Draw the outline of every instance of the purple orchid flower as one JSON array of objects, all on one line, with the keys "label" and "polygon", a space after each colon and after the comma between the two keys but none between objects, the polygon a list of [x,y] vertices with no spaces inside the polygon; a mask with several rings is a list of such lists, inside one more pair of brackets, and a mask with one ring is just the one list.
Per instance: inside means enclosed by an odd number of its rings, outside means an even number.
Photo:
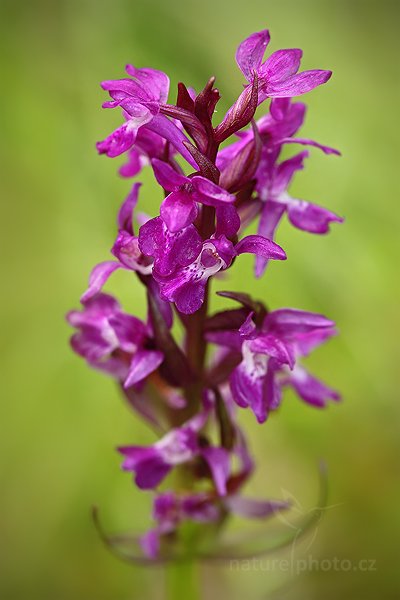
[{"label": "purple orchid flower", "polygon": [[126,71],[133,79],[108,80],[101,83],[102,88],[110,93],[112,100],[103,103],[103,108],[112,108],[121,107],[126,120],[123,125],[118,128],[104,140],[97,143],[97,149],[100,154],[105,154],[110,157],[115,157],[129,150],[135,143],[139,130],[143,127],[161,136],[172,144],[193,167],[198,168],[196,163],[184,145],[188,140],[176,124],[160,113],[161,108],[167,101],[169,89],[169,79],[165,73],[157,70],[146,68],[138,69],[131,65],[126,65]]},{"label": "purple orchid flower", "polygon": [[92,271],[89,277],[89,286],[82,296],[81,301],[86,302],[100,292],[109,278],[116,270],[121,269],[137,272],[143,275],[147,275],[151,273],[152,269],[152,262],[149,258],[144,256],[139,247],[138,237],[134,235],[133,222],[133,212],[136,206],[138,199],[138,195],[141,184],[135,182],[130,193],[122,205],[118,214],[117,222],[119,230],[116,240],[112,248],[111,252],[119,260],[115,261],[105,261],[95,266]]},{"label": "purple orchid flower", "polygon": [[321,315],[292,309],[281,309],[270,313],[263,320],[261,328],[257,328],[252,319],[253,313],[250,313],[238,331],[225,331],[208,333],[207,338],[214,343],[229,347],[242,353],[242,362],[233,370],[230,381],[233,398],[238,405],[244,408],[250,406],[260,424],[266,420],[269,412],[280,406],[282,387],[290,384],[306,402],[315,406],[322,407],[326,406],[327,400],[339,400],[339,394],[311,376],[300,366],[296,364],[297,358],[305,356],[313,349],[335,334],[334,323]]},{"label": "purple orchid flower", "polygon": [[272,500],[260,500],[242,497],[238,495],[228,496],[221,501],[209,494],[204,492],[192,494],[179,495],[171,491],[167,491],[156,496],[153,503],[153,518],[158,525],[141,537],[140,542],[145,555],[153,560],[159,556],[163,537],[176,532],[181,522],[188,521],[202,524],[215,523],[224,516],[226,510],[241,517],[249,518],[266,519],[290,507],[290,503],[286,501]]},{"label": "purple orchid flower", "polygon": [[160,111],[160,105],[167,101],[169,89],[169,79],[165,73],[152,69],[137,69],[131,65],[127,65],[126,71],[133,79],[124,79],[103,81],[101,85],[103,89],[109,91],[112,100],[104,103],[102,108],[114,108],[120,106],[124,111],[127,119],[125,123],[105,140],[97,144],[99,153],[106,153],[109,157],[114,157],[128,150],[134,143],[139,129],[153,120]]},{"label": "purple orchid flower", "polygon": [[135,473],[135,484],[142,489],[155,489],[175,466],[187,463],[198,457],[203,458],[209,467],[217,493],[221,496],[227,494],[226,485],[230,470],[230,461],[229,452],[223,448],[208,446],[204,447],[200,442],[198,434],[207,421],[210,411],[210,407],[205,407],[203,410],[181,427],[172,429],[153,445],[148,447],[136,446],[121,447],[117,449],[125,458],[121,468]]},{"label": "purple orchid flower", "polygon": [[251,84],[256,74],[258,78],[258,103],[262,102],[267,98],[281,98],[298,96],[310,91],[316,87],[327,82],[333,72],[324,70],[311,70],[298,73],[302,54],[301,49],[288,49],[275,51],[266,61],[262,62],[264,54],[270,40],[269,30],[263,30],[250,36],[239,45],[236,55],[236,62],[247,80]]},{"label": "purple orchid flower", "polygon": [[[101,83],[112,99],[102,106],[121,109],[125,122],[97,146],[99,153],[114,157],[126,153],[127,162],[119,169],[122,177],[133,177],[150,164],[164,199],[153,218],[136,213],[138,236],[133,223],[140,185],[136,182],[117,214],[118,233],[111,250],[114,259],[97,264],[91,272],[88,288],[82,296],[82,310],[71,311],[66,319],[76,330],[71,339],[72,348],[93,367],[115,378],[131,406],[159,434],[152,445],[118,447],[123,457],[122,469],[132,472],[136,485],[143,490],[155,490],[176,467],[191,474],[185,487],[174,481],[174,490],[156,494],[153,511],[155,526],[139,540],[145,557],[162,560],[173,557],[185,547],[179,528],[187,521],[215,524],[207,530],[216,532],[231,513],[245,518],[266,518],[290,506],[285,500],[257,500],[241,495],[256,465],[237,420],[241,408],[249,407],[260,424],[281,404],[283,390],[290,386],[305,403],[320,408],[340,399],[338,393],[304,369],[302,359],[335,334],[334,323],[321,315],[288,308],[269,312],[264,304],[243,291],[218,293],[239,303],[241,307],[208,314],[210,279],[234,266],[235,259],[244,252],[256,255],[256,276],[262,275],[269,260],[286,260],[285,251],[274,242],[275,231],[285,212],[293,226],[318,235],[328,232],[331,223],[344,220],[331,211],[288,195],[288,189],[295,173],[303,168],[307,150],[283,161],[279,155],[286,144],[315,147],[330,155],[339,151],[298,135],[307,109],[303,103],[290,100],[328,81],[332,72],[320,70],[299,72],[301,49],[278,50],[264,61],[264,54],[271,37],[266,29],[249,37],[240,44],[235,58],[248,83],[216,127],[212,119],[220,96],[212,76],[198,94],[179,82],[176,104],[168,104],[169,78],[162,71],[128,65],[126,78]],[[147,304],[147,323],[123,311],[117,300],[101,291],[111,275],[118,269],[133,272],[144,290]],[[257,106],[270,97],[269,113],[256,121]],[[257,235],[244,235],[245,228],[259,217]],[[210,357],[207,342],[217,344],[217,353]],[[179,328],[173,328],[173,308],[179,315]],[[211,554],[219,552],[215,542]]]},{"label": "purple orchid flower", "polygon": [[142,381],[151,373],[159,367],[163,360],[163,353],[156,349],[152,349],[151,329],[135,317],[127,314],[122,311],[119,304],[112,296],[100,293],[86,301],[82,312],[78,311],[72,311],[67,314],[67,322],[79,330],[71,337],[71,345],[74,351],[85,359],[90,366],[113,376],[127,388]]},{"label": "purple orchid flower", "polygon": [[156,496],[153,505],[153,518],[157,523],[156,527],[148,531],[140,540],[143,551],[148,558],[155,559],[159,555],[161,543],[164,536],[175,532],[181,523],[188,520],[200,523],[210,523],[217,522],[222,513],[221,509],[207,493],[201,493],[179,496],[170,490]]},{"label": "purple orchid flower", "polygon": [[152,164],[157,182],[166,190],[171,192],[161,204],[160,215],[171,233],[175,233],[189,226],[196,219],[198,212],[197,203],[215,207],[223,206],[236,200],[235,196],[229,193],[224,189],[202,176],[194,176],[190,178],[179,173],[172,167],[168,164],[159,160],[153,159]]},{"label": "purple orchid flower", "polygon": [[[186,314],[191,314],[197,311],[203,303],[205,291],[208,279],[220,271],[226,270],[232,263],[233,259],[243,253],[251,253],[268,259],[285,260],[286,255],[283,249],[273,242],[259,235],[248,235],[235,245],[222,233],[217,237],[206,240],[201,246],[200,251],[197,256],[191,263],[180,266],[166,274],[159,272],[156,261],[154,266],[153,277],[159,282],[161,297],[175,304],[179,312]],[[147,248],[144,243],[140,243],[141,250],[145,253]]]},{"label": "purple orchid flower", "polygon": [[[262,151],[260,162],[257,171],[257,179],[256,190],[262,203],[260,219],[258,229],[258,234],[273,239],[278,225],[281,219],[286,212],[292,225],[301,230],[316,234],[327,234],[331,222],[343,223],[343,218],[324,208],[306,201],[293,198],[288,194],[287,190],[295,173],[304,168],[304,159],[309,156],[308,151],[304,151],[280,163],[276,163],[280,150],[271,151],[266,146]],[[269,260],[261,256],[256,258],[256,276],[260,277],[263,273]]]}]

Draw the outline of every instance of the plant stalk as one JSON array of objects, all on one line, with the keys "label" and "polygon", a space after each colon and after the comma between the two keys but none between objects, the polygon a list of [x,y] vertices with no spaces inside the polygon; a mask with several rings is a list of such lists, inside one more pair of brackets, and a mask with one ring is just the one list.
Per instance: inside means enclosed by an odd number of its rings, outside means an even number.
[{"label": "plant stalk", "polygon": [[198,563],[192,559],[189,558],[181,561],[172,561],[166,565],[166,600],[200,600],[201,596],[200,591],[200,580],[198,576]]}]

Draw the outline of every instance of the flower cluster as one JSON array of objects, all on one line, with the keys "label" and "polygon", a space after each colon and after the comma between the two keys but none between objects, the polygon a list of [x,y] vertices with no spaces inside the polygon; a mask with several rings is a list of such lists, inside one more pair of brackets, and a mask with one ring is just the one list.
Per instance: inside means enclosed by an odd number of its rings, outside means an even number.
[{"label": "flower cluster", "polygon": [[[343,219],[324,207],[292,196],[288,191],[294,174],[302,169],[309,152],[304,149],[287,159],[280,158],[284,147],[292,144],[319,149],[326,154],[340,154],[337,150],[297,135],[305,116],[305,104],[291,100],[328,81],[332,72],[323,70],[299,71],[302,52],[298,49],[277,50],[264,61],[264,54],[271,37],[266,29],[245,39],[237,50],[236,61],[246,80],[245,88],[217,126],[212,121],[220,96],[212,77],[198,94],[180,82],[176,104],[168,104],[169,80],[165,73],[149,68],[126,67],[127,77],[101,83],[111,98],[102,106],[122,109],[123,124],[97,145],[98,153],[113,157],[127,155],[119,173],[124,177],[136,177],[147,164],[153,171],[163,197],[157,217],[135,215],[141,184],[136,182],[119,210],[117,235],[111,251],[113,258],[95,266],[81,300],[83,310],[70,312],[66,319],[77,330],[71,340],[73,349],[93,367],[113,376],[136,411],[159,433],[152,446],[129,445],[117,449],[123,458],[122,469],[132,472],[138,488],[154,491],[154,528],[141,538],[142,553],[151,558],[165,555],[179,538],[180,527],[187,521],[218,527],[231,513],[262,519],[288,507],[285,500],[257,500],[241,495],[254,467],[240,423],[240,409],[250,408],[260,424],[281,405],[283,389],[289,385],[305,403],[319,408],[339,399],[339,394],[309,373],[302,365],[302,358],[335,334],[335,323],[321,315],[285,307],[272,311],[246,293],[220,292],[221,296],[236,301],[236,307],[209,315],[208,306],[211,279],[232,267],[243,252],[255,255],[255,277],[262,276],[270,260],[286,260],[285,251],[274,241],[275,231],[285,214],[294,227],[315,234],[325,234],[333,223]],[[109,277],[120,268],[139,280],[147,296],[148,312],[146,323],[123,311],[116,299],[102,291]],[[173,319],[178,317],[184,330],[183,340],[177,340],[172,329]],[[255,112],[270,98],[268,112],[255,121]],[[257,234],[246,235],[245,230],[256,219],[258,223]]]}]

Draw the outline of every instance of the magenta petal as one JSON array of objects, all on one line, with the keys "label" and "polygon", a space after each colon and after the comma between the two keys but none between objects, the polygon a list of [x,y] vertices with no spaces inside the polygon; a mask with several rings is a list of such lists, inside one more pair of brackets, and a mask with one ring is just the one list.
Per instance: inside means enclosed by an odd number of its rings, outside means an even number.
[{"label": "magenta petal", "polygon": [[297,200],[292,200],[288,206],[288,218],[293,225],[302,230],[317,234],[323,234],[327,233],[331,222],[337,222],[341,223],[344,219],[332,212],[317,205],[309,203],[305,201]]},{"label": "magenta petal", "polygon": [[135,480],[136,485],[141,489],[153,489],[159,485],[172,469],[172,467],[164,462],[160,459],[142,463],[137,469]]},{"label": "magenta petal", "polygon": [[169,84],[169,78],[164,72],[149,68],[135,68],[133,65],[129,64],[125,66],[127,74],[135,78],[143,87],[151,98],[159,103],[164,103],[168,100]]},{"label": "magenta petal", "polygon": [[125,458],[121,467],[125,470],[135,472],[135,482],[140,489],[154,489],[166,476],[173,467],[165,462],[159,452],[153,447],[128,446],[118,448],[118,450]]},{"label": "magenta petal", "polygon": [[193,186],[193,198],[201,203],[213,206],[217,206],[226,203],[232,203],[237,199],[234,195],[227,192],[227,191],[211,181],[201,176],[194,176],[190,181]]},{"label": "magenta petal", "polygon": [[125,152],[131,148],[136,138],[137,129],[128,121],[127,121],[104,140],[97,143],[96,146],[99,154],[105,154],[110,157],[115,157]]},{"label": "magenta petal", "polygon": [[293,177],[296,172],[304,168],[304,160],[309,156],[309,152],[306,150],[284,161],[277,166],[274,181],[274,192],[277,196],[285,192],[290,184]]},{"label": "magenta petal", "polygon": [[133,211],[136,206],[138,199],[139,190],[142,184],[138,182],[133,185],[131,192],[121,206],[119,211],[117,220],[118,228],[127,232],[133,236]]},{"label": "magenta petal", "polygon": [[257,329],[253,319],[254,315],[254,311],[253,311],[248,314],[248,315],[245,320],[240,327],[238,331],[240,336],[248,337],[255,333]]},{"label": "magenta petal", "polygon": [[329,400],[337,401],[340,400],[340,395],[334,390],[326,385],[322,382],[311,375],[304,369],[297,367],[295,371],[290,376],[286,381],[287,384],[291,385],[305,402],[317,408],[324,408],[327,404]]},{"label": "magenta petal", "polygon": [[135,148],[131,148],[128,154],[127,162],[120,167],[118,172],[122,177],[129,178],[133,177],[138,174],[141,170],[143,165],[146,161],[146,158]]},{"label": "magenta petal", "polygon": [[146,128],[158,134],[168,140],[185,159],[197,172],[199,167],[188,150],[186,148],[183,142],[190,142],[187,138],[177,126],[164,115],[158,114],[146,126]]},{"label": "magenta petal", "polygon": [[268,413],[264,398],[264,382],[263,377],[254,377],[247,371],[245,363],[243,361],[232,373],[230,379],[230,387],[234,401],[242,408],[246,408],[250,406],[256,417],[259,423],[263,423],[267,419]]},{"label": "magenta petal", "polygon": [[284,260],[286,259],[286,255],[283,249],[277,244],[259,235],[249,235],[242,239],[235,247],[237,255],[244,253],[251,253],[269,259]]},{"label": "magenta petal", "polygon": [[236,60],[239,67],[248,81],[251,81],[254,70],[258,71],[267,46],[268,46],[270,39],[270,35],[268,30],[262,30],[262,31],[252,34],[241,43],[238,48],[236,54]]},{"label": "magenta petal", "polygon": [[136,352],[138,346],[142,345],[146,339],[148,331],[147,326],[141,321],[132,315],[119,312],[118,313],[109,317],[108,322],[112,329],[118,342],[118,347],[130,354]]},{"label": "magenta petal", "polygon": [[170,191],[174,191],[176,190],[190,181],[187,177],[177,172],[172,166],[165,162],[158,159],[153,159],[151,163],[154,171],[155,176],[158,182],[165,190]]},{"label": "magenta petal", "polygon": [[262,380],[259,378],[254,378],[250,377],[246,370],[244,362],[242,362],[235,368],[230,377],[230,387],[234,401],[242,408],[246,408],[254,402],[256,402],[258,397],[262,395]]},{"label": "magenta petal", "polygon": [[328,319],[323,315],[295,309],[285,308],[270,312],[266,317],[263,324],[263,330],[268,330],[279,336],[290,336],[294,333],[305,333],[312,332],[316,329],[331,330],[335,323]]},{"label": "magenta petal", "polygon": [[160,548],[160,535],[158,529],[155,528],[150,530],[142,536],[139,541],[141,548],[143,552],[148,558],[152,559],[156,559],[158,555]]},{"label": "magenta petal", "polygon": [[237,210],[233,204],[224,204],[216,207],[216,231],[215,233],[216,237],[223,235],[229,238],[233,238],[237,233],[241,225],[240,218],[238,214]]},{"label": "magenta petal", "polygon": [[227,492],[226,484],[230,474],[230,457],[228,451],[223,448],[208,447],[202,450],[202,456],[206,461],[211,471],[214,482],[219,496],[225,496]]},{"label": "magenta petal", "polygon": [[140,350],[133,356],[128,375],[124,383],[124,387],[127,388],[141,381],[158,368],[163,361],[164,357],[163,353],[159,351]]},{"label": "magenta petal", "polygon": [[225,501],[225,503],[231,511],[240,516],[248,518],[264,518],[272,516],[278,512],[289,508],[291,503],[287,501],[271,500],[259,500],[247,498],[238,495],[234,495],[228,497]]},{"label": "magenta petal", "polygon": [[294,359],[287,345],[277,337],[270,335],[263,335],[249,341],[248,344],[253,353],[261,354],[265,354],[273,358],[282,364],[287,364],[292,368],[294,361]]},{"label": "magenta petal", "polygon": [[143,224],[139,231],[139,246],[144,255],[155,257],[154,272],[162,276],[168,275],[175,271],[178,266],[186,266],[193,262],[198,256],[202,247],[202,240],[196,228],[192,225],[174,234],[169,232],[161,217],[156,217]]},{"label": "magenta petal", "polygon": [[95,266],[90,275],[89,280],[89,286],[88,288],[81,297],[81,302],[84,303],[86,302],[101,290],[104,285],[113,272],[120,268],[125,268],[119,262],[113,261],[105,261]]},{"label": "magenta petal", "polygon": [[[277,98],[271,100],[269,111],[271,115],[275,121],[280,121],[286,119],[290,110],[291,106],[289,98]],[[303,113],[304,116],[304,110]]]},{"label": "magenta petal", "polygon": [[128,269],[139,272],[146,275],[150,274],[152,270],[152,260],[143,255],[139,247],[138,237],[132,236],[126,231],[122,230],[121,229],[111,250],[112,254]]},{"label": "magenta petal", "polygon": [[189,282],[178,288],[173,295],[173,299],[179,312],[186,314],[193,314],[200,308],[204,301],[206,282],[206,280],[201,280],[196,283]]},{"label": "magenta petal", "polygon": [[163,220],[166,224],[170,232],[174,233],[179,231],[190,225],[197,218],[197,206],[189,193],[183,190],[172,192],[163,200],[160,209],[160,214]]},{"label": "magenta petal", "polygon": [[270,97],[292,97],[304,94],[325,83],[330,79],[332,72],[323,70],[309,70],[290,77],[282,81],[268,83],[267,88],[267,95]]},{"label": "magenta petal", "polygon": [[321,150],[328,155],[332,154],[340,156],[342,154],[338,150],[328,146],[323,145],[313,140],[304,138],[294,138],[286,137],[281,140],[281,143],[296,143],[302,145],[315,147]]},{"label": "magenta petal", "polygon": [[[281,383],[276,375],[279,371],[281,364],[271,357],[268,367],[267,373],[264,381],[263,396],[264,404],[263,404],[267,416],[270,410],[276,410],[280,406],[282,394],[282,387]],[[257,416],[256,410],[254,411],[256,415]]]},{"label": "magenta petal", "polygon": [[[286,209],[286,205],[285,204],[272,201],[265,202],[261,213],[258,229],[258,234],[263,237],[272,240],[274,239],[276,229]],[[269,260],[268,258],[260,255],[256,255],[255,272],[256,277],[261,277],[263,274],[268,264]]]},{"label": "magenta petal", "polygon": [[260,79],[264,77],[267,79],[268,85],[273,82],[280,82],[297,73],[302,56],[302,49],[283,49],[277,51],[270,55],[270,56],[262,66],[259,73]]},{"label": "magenta petal", "polygon": [[296,352],[302,356],[306,356],[310,354],[313,350],[322,344],[327,341],[333,336],[337,335],[337,330],[333,327],[327,327],[321,329],[306,331],[296,335],[295,342],[295,346]]}]

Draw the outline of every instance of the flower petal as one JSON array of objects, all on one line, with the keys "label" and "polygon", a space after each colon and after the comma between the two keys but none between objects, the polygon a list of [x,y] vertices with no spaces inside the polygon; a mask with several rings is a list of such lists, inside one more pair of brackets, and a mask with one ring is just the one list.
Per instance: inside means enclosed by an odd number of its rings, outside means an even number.
[{"label": "flower petal", "polygon": [[202,240],[196,228],[192,225],[174,234],[169,232],[161,217],[156,217],[143,224],[139,231],[139,246],[142,252],[147,256],[155,257],[154,272],[164,277],[175,271],[178,266],[186,266],[193,262],[198,256],[202,247]]},{"label": "flower petal", "polygon": [[281,336],[290,336],[295,333],[305,333],[314,331],[316,329],[330,329],[334,326],[334,322],[328,319],[324,315],[290,308],[284,308],[269,312],[263,323],[263,331],[273,332],[274,335]]},{"label": "flower petal", "polygon": [[275,196],[278,196],[286,191],[290,184],[293,177],[296,172],[304,168],[304,160],[309,156],[309,152],[306,150],[284,161],[277,166],[275,174],[273,187]]},{"label": "flower petal", "polygon": [[211,447],[207,447],[202,450],[201,454],[206,461],[210,469],[219,496],[225,496],[227,492],[226,484],[230,474],[230,459],[229,452],[223,448]]},{"label": "flower petal", "polygon": [[259,235],[249,235],[240,240],[235,247],[236,254],[239,255],[243,253],[250,253],[270,259],[283,260],[287,258],[283,249],[277,244]]},{"label": "flower petal", "polygon": [[249,347],[254,353],[261,354],[265,354],[273,358],[282,364],[287,364],[292,368],[294,363],[294,358],[288,346],[281,340],[279,338],[272,335],[260,335],[248,342]]},{"label": "flower petal", "polygon": [[149,68],[136,68],[129,63],[126,67],[126,72],[142,84],[143,88],[145,88],[148,95],[161,104],[165,103],[168,99],[169,85],[169,78],[164,72]]},{"label": "flower petal", "polygon": [[229,238],[233,238],[237,233],[241,225],[240,218],[236,209],[233,204],[225,204],[216,206],[216,231],[215,233],[216,237],[223,235]]},{"label": "flower petal", "polygon": [[127,231],[121,230],[118,235],[116,240],[111,250],[112,253],[122,264],[126,268],[146,275],[150,274],[152,270],[152,261],[148,257],[144,256],[139,247],[138,237],[134,236],[131,236]]},{"label": "flower petal", "polygon": [[302,56],[302,49],[282,49],[272,53],[262,66],[259,72],[260,80],[265,77],[268,84],[276,82],[281,82],[285,80],[296,73],[299,69]]},{"label": "flower petal", "polygon": [[[206,282],[206,280],[202,280],[196,283],[189,282],[177,288],[173,294],[167,292],[166,296],[174,302],[178,311],[184,314],[192,314],[200,308],[204,301]],[[167,290],[163,287],[163,293]]]},{"label": "flower petal", "polygon": [[307,403],[318,408],[324,408],[327,404],[329,400],[337,401],[340,400],[340,396],[337,391],[329,387],[302,368],[296,366],[296,369],[291,373],[289,378],[284,382],[293,387],[300,397]]},{"label": "flower petal", "polygon": [[321,150],[328,155],[332,154],[340,156],[342,154],[337,149],[327,146],[321,144],[313,140],[304,138],[294,138],[286,137],[281,139],[281,143],[296,143],[302,145],[315,147]]},{"label": "flower petal", "polygon": [[105,139],[103,141],[97,142],[96,147],[100,155],[101,154],[105,154],[110,157],[116,157],[130,149],[134,143],[135,139],[136,139],[137,129],[133,124],[128,121],[118,128]]},{"label": "flower petal", "polygon": [[210,206],[217,206],[222,204],[235,202],[236,198],[233,194],[228,193],[227,191],[211,181],[201,176],[194,176],[190,181],[193,186],[193,198],[197,201]]},{"label": "flower petal", "polygon": [[324,70],[311,70],[289,77],[282,81],[278,81],[267,84],[266,91],[268,97],[292,97],[304,94],[325,83],[330,79],[332,72]]},{"label": "flower petal", "polygon": [[189,164],[196,170],[198,170],[198,166],[190,153],[185,146],[183,142],[189,142],[187,138],[177,126],[164,115],[158,114],[146,126],[146,128],[158,134],[170,142]]},{"label": "flower petal", "polygon": [[133,212],[136,206],[138,199],[139,190],[142,184],[137,181],[133,186],[131,192],[121,206],[118,214],[117,221],[118,226],[119,230],[123,230],[133,236]]},{"label": "flower petal", "polygon": [[234,495],[228,497],[224,502],[232,512],[240,516],[248,518],[264,518],[272,516],[282,510],[288,509],[290,506],[290,501],[268,500],[261,500],[246,498],[238,495]]},{"label": "flower petal", "polygon": [[251,81],[253,74],[253,70],[258,71],[267,46],[268,46],[270,39],[270,35],[268,30],[262,30],[262,31],[252,34],[241,43],[238,48],[236,54],[236,60],[240,69],[248,81]]},{"label": "flower petal", "polygon": [[187,177],[179,173],[169,164],[164,161],[157,159],[153,159],[151,163],[154,171],[155,176],[158,182],[162,187],[168,191],[176,191],[180,187],[184,185],[190,181]]},{"label": "flower petal", "polygon": [[[296,335],[295,342],[295,350],[299,355],[304,356],[308,355],[316,348],[327,341],[333,336],[337,335],[337,330],[333,327],[328,327],[323,328],[311,330],[312,331],[305,331],[301,333]],[[332,325],[335,324],[331,321]]]},{"label": "flower petal", "polygon": [[140,350],[133,356],[128,375],[124,383],[124,388],[127,388],[141,381],[158,368],[163,361],[164,357],[163,353],[159,351]]},{"label": "flower petal", "polygon": [[81,302],[85,303],[101,290],[104,285],[113,272],[120,268],[124,268],[122,264],[118,262],[114,261],[105,261],[95,266],[90,275],[89,280],[89,286],[88,288],[81,297]]},{"label": "flower petal", "polygon": [[293,199],[288,205],[288,217],[291,223],[296,227],[302,230],[317,234],[323,234],[327,233],[331,222],[344,222],[343,218],[328,210],[320,206],[303,201]]},{"label": "flower petal", "polygon": [[148,558],[152,559],[156,559],[158,555],[160,548],[160,534],[157,528],[153,528],[140,537],[139,541],[141,548],[143,552]]},{"label": "flower petal", "polygon": [[187,227],[196,219],[198,211],[196,204],[189,193],[183,190],[178,190],[180,191],[171,192],[163,201],[160,208],[160,215],[167,226],[170,232],[175,233]]},{"label": "flower petal", "polygon": [[[276,229],[286,209],[286,204],[272,201],[266,201],[263,205],[258,228],[258,234],[263,237],[272,240],[274,239]],[[262,276],[268,264],[269,259],[260,255],[256,255],[255,266],[255,274],[257,278]]]}]

